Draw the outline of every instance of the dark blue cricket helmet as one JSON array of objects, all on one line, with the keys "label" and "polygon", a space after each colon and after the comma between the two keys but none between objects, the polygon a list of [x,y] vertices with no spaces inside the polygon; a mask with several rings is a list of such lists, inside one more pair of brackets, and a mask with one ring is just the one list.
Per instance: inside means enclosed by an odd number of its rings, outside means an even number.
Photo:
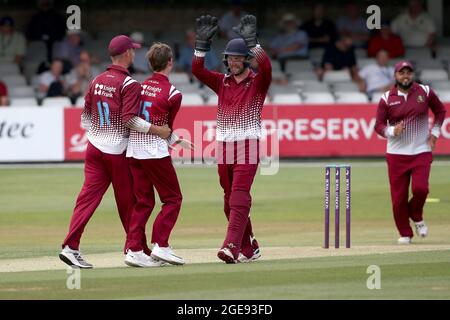
[{"label": "dark blue cricket helmet", "polygon": [[242,56],[246,56],[246,61],[244,63],[245,68],[250,66],[249,60],[254,57],[254,55],[247,47],[244,40],[241,38],[236,38],[231,40],[227,43],[224,53],[223,51],[224,56],[223,61],[224,65],[228,68],[228,64],[227,59],[228,55]]}]

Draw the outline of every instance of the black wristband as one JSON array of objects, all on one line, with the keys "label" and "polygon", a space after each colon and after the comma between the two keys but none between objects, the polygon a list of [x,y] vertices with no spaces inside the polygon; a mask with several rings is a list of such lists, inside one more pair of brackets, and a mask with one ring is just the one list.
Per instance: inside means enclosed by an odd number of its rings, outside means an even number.
[{"label": "black wristband", "polygon": [[244,40],[246,44],[246,46],[250,49],[255,47],[258,43],[257,39],[252,37],[253,38],[244,38]]},{"label": "black wristband", "polygon": [[196,50],[205,52],[210,51],[211,45],[211,41],[200,40],[196,40],[195,43],[195,48]]}]

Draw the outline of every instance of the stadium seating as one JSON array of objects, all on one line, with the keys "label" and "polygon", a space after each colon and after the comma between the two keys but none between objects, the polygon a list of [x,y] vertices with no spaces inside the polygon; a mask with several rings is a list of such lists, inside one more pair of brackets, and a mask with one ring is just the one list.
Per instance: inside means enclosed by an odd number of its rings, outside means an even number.
[{"label": "stadium seating", "polygon": [[185,73],[179,72],[181,73],[172,73],[169,75],[169,79],[172,84],[176,86],[179,84],[189,84],[190,82],[189,76]]},{"label": "stadium seating", "polygon": [[91,42],[90,45],[89,49],[91,53],[101,61],[109,62],[109,64],[111,63],[107,49],[108,44],[111,38],[107,39],[103,39],[99,38],[100,39]]},{"label": "stadium seating", "polygon": [[2,76],[2,80],[8,87],[21,86],[25,86],[27,85],[25,77],[19,74],[8,74],[6,75]]},{"label": "stadium seating", "polygon": [[336,82],[338,83],[334,83],[332,87],[334,92],[359,92],[359,88],[357,84],[354,82]]},{"label": "stadium seating", "polygon": [[446,90],[435,90],[436,93],[442,102],[450,102],[450,91]]},{"label": "stadium seating", "polygon": [[310,60],[289,60],[287,61],[286,70],[287,70],[291,73],[303,72],[308,71],[312,72],[314,69],[314,68]]},{"label": "stadium seating", "polygon": [[304,92],[329,92],[329,86],[325,83],[317,81],[309,81],[307,82],[303,82],[301,86],[301,91]]},{"label": "stadium seating", "polygon": [[215,93],[214,95],[211,95],[207,96],[205,105],[212,106],[217,106],[218,104],[218,97]]},{"label": "stadium seating", "polygon": [[317,75],[315,72],[311,71],[302,71],[304,72],[299,72],[291,74],[290,78],[288,79],[292,82],[312,81],[316,81],[318,80]]},{"label": "stadium seating", "polygon": [[341,103],[368,103],[369,101],[367,95],[363,93],[359,92],[339,92],[337,93],[336,94],[336,102]]},{"label": "stadium seating", "polygon": [[371,102],[374,103],[378,104],[381,98],[384,93],[385,92],[375,92],[372,96]]},{"label": "stadium seating", "polygon": [[420,80],[424,83],[428,84],[432,82],[433,81],[437,81],[448,80],[448,74],[446,70],[442,69],[437,70],[429,69],[424,69],[420,74]]},{"label": "stadium seating", "polygon": [[367,58],[367,49],[363,48],[356,48],[355,51],[355,55],[357,59],[363,58]]},{"label": "stadium seating", "polygon": [[281,71],[277,71],[273,69],[272,70],[272,79],[286,79],[286,74]]},{"label": "stadium seating", "polygon": [[39,63],[46,60],[47,58],[47,48],[44,42],[42,41],[32,41],[27,44],[27,47],[25,59],[27,61],[39,62],[37,63]]},{"label": "stadium seating", "polygon": [[10,101],[10,107],[38,107],[38,104],[35,98],[12,98]]},{"label": "stadium seating", "polygon": [[444,90],[450,91],[450,82],[449,80],[445,80],[443,81],[432,81],[431,84],[431,88],[435,90],[439,90],[446,91]]},{"label": "stadium seating", "polygon": [[287,93],[278,93],[280,94],[275,94],[273,98],[272,103],[277,104],[298,104],[302,103],[302,99],[301,98],[298,94],[292,93],[291,94]]},{"label": "stadium seating", "polygon": [[[325,50],[321,48],[314,48],[309,50],[309,59],[301,60],[287,60],[285,73],[281,71],[278,59],[272,59],[272,73],[273,81],[266,101],[281,104],[324,103],[363,103],[368,102],[367,96],[359,91],[358,85],[352,80],[349,72],[345,70],[337,71],[329,71],[324,74],[323,81],[320,81],[314,69],[320,64]],[[17,65],[13,64],[0,63],[0,79],[8,85],[12,106],[18,106],[31,103],[30,97],[33,101],[32,105],[36,105],[36,101],[39,77],[36,72],[40,64],[47,59],[47,49],[44,41],[32,41],[27,44],[27,51],[24,63],[24,74],[22,75]],[[447,100],[450,93],[449,65],[450,59],[450,45],[440,44],[437,49],[437,57],[433,58],[428,48],[406,48],[405,57],[390,59],[390,66],[402,60],[409,60],[414,64],[418,80],[422,83],[428,84]],[[188,73],[177,72],[170,74],[169,79],[183,95],[183,105],[191,106],[196,105],[217,105],[217,95],[206,87],[201,87],[195,79],[193,84]],[[115,32],[109,30],[90,35],[86,33],[83,37],[85,46],[100,62],[97,66],[103,71],[111,62],[108,55],[107,46]],[[167,29],[158,34],[148,31],[145,36],[146,44],[150,44],[154,40],[167,42],[172,46],[176,43],[181,44],[185,42],[184,33],[177,30]],[[368,65],[376,64],[376,59],[367,57],[367,50],[363,48],[356,48],[355,53],[357,64],[360,69]],[[71,105],[68,98],[52,98],[43,100],[43,106],[63,107]],[[276,33],[275,29],[268,27],[266,33],[262,34],[260,38],[264,47],[268,48],[268,44]],[[229,40],[220,38],[214,40],[213,47],[217,53],[222,52]],[[141,82],[148,78],[149,74],[133,74],[134,79]],[[370,101],[377,103],[382,93],[375,93]],[[84,103],[84,97],[79,97],[74,105],[82,107]]]},{"label": "stadium seating", "polygon": [[325,50],[322,48],[314,48],[309,50],[309,57],[313,65],[316,65],[321,63],[323,55]]},{"label": "stadium seating", "polygon": [[360,69],[361,69],[369,65],[372,65],[377,63],[375,58],[361,58],[357,59],[357,64],[359,68]]},{"label": "stadium seating", "polygon": [[67,97],[47,97],[49,98],[45,98],[42,103],[42,107],[45,107],[62,108],[71,106],[72,104],[69,98]]},{"label": "stadium seating", "polygon": [[282,85],[272,84],[269,89],[269,91],[270,95],[288,93],[295,93],[299,91],[300,90],[296,87],[291,85]]},{"label": "stadium seating", "polygon": [[182,105],[185,106],[194,106],[203,105],[204,103],[203,99],[201,95],[197,93],[185,93],[184,95],[183,93]]},{"label": "stadium seating", "polygon": [[40,63],[41,62],[33,61],[26,61],[26,62],[24,65],[24,75],[26,78],[28,83],[32,84],[32,80],[31,80],[35,75],[38,70]]},{"label": "stadium seating", "polygon": [[437,59],[423,59],[415,61],[415,65],[416,71],[429,70],[439,70],[444,68],[442,61]]},{"label": "stadium seating", "polygon": [[77,98],[75,104],[76,107],[84,107],[85,101],[83,96],[81,96]]},{"label": "stadium seating", "polygon": [[29,86],[13,86],[9,89],[10,95],[13,98],[34,98],[35,94],[33,87]]},{"label": "stadium seating", "polygon": [[194,84],[188,83],[186,84],[174,84],[177,90],[178,89],[182,94],[189,93],[199,93],[199,91],[200,89],[198,84]]},{"label": "stadium seating", "polygon": [[271,59],[272,73],[272,74],[281,72],[281,70],[279,62],[277,60]]},{"label": "stadium seating", "polygon": [[408,60],[416,61],[421,60],[430,59],[432,58],[431,54],[431,50],[428,48],[406,48],[405,51],[405,58]]},{"label": "stadium seating", "polygon": [[350,82],[351,80],[350,74],[348,70],[331,70],[333,71],[328,71],[324,73],[323,81],[327,83],[342,82]]},{"label": "stadium seating", "polygon": [[[148,77],[148,75],[144,74],[134,74],[133,73],[132,78],[141,83],[147,79]],[[102,70],[104,70],[103,68]]]},{"label": "stadium seating", "polygon": [[334,98],[332,94],[328,92],[310,92],[306,93],[307,92],[303,93],[303,99],[304,103],[313,104],[324,104],[333,103],[335,102]]},{"label": "stadium seating", "polygon": [[437,50],[437,54],[436,58],[440,60],[446,61],[448,62],[450,58],[450,46],[439,46]]},{"label": "stadium seating", "polygon": [[0,78],[4,76],[5,75],[12,75],[16,74],[18,75],[21,73],[17,64],[1,62],[0,65]]}]

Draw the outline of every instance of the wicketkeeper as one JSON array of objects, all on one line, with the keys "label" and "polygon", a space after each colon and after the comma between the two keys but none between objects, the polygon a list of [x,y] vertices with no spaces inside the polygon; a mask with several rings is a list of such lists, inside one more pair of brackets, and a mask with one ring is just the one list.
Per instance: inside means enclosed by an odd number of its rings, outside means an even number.
[{"label": "wicketkeeper", "polygon": [[[211,88],[218,96],[217,126],[216,130],[218,169],[221,185],[224,191],[224,211],[228,221],[228,227],[226,237],[221,248],[218,253],[218,257],[227,263],[231,263],[251,261],[260,257],[258,244],[254,238],[250,218],[251,197],[250,191],[259,163],[259,140],[261,136],[261,113],[266,95],[271,82],[271,64],[268,57],[257,41],[257,25],[255,16],[247,15],[242,18],[240,25],[233,29],[242,37],[228,42],[224,52],[224,63],[230,73],[224,74],[207,70],[204,66],[204,58],[211,46],[212,39],[218,30],[217,18],[208,15],[197,18],[195,51],[192,66],[192,73],[202,82]],[[255,58],[258,65],[258,73],[250,68],[250,60]]]}]

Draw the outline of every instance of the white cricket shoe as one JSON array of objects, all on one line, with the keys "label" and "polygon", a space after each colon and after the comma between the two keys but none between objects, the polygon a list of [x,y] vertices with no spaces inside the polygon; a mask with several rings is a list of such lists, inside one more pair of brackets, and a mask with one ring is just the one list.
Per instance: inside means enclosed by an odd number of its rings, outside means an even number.
[{"label": "white cricket shoe", "polygon": [[[219,250],[217,255],[219,259],[220,259],[226,263],[229,264],[234,264],[240,262],[239,259],[235,260],[233,255],[231,251],[227,248],[223,248]],[[244,256],[240,253],[245,259],[246,257]]]},{"label": "white cricket shoe", "polygon": [[155,243],[152,250],[151,257],[155,259],[161,260],[168,263],[175,265],[184,265],[185,263],[184,259],[174,253],[171,247],[161,247],[156,243]]},{"label": "white cricket shoe", "polygon": [[79,251],[77,250],[73,250],[68,246],[66,245],[59,255],[59,257],[63,262],[72,267],[76,267],[84,269],[88,269],[93,268],[93,265],[86,262]]},{"label": "white cricket shoe", "polygon": [[259,248],[255,249],[257,250],[254,250],[253,256],[249,258],[245,256],[245,255],[240,252],[238,257],[237,261],[241,263],[245,263],[254,261],[260,258],[261,257],[261,253]]},{"label": "white cricket shoe", "polygon": [[259,259],[261,257],[261,253],[259,248],[258,248],[254,250],[254,254],[253,255],[250,259],[252,261]]},{"label": "white cricket shoe", "polygon": [[135,252],[128,250],[125,259],[125,264],[132,267],[160,267],[166,264],[163,261],[155,259],[150,256],[149,256],[143,252],[143,250]]},{"label": "white cricket shoe", "polygon": [[411,244],[411,238],[409,237],[400,237],[398,240],[398,244],[404,245]]},{"label": "white cricket shoe", "polygon": [[424,221],[420,221],[422,222],[417,222],[415,223],[416,231],[417,235],[421,237],[426,237],[428,233],[428,229]]}]

